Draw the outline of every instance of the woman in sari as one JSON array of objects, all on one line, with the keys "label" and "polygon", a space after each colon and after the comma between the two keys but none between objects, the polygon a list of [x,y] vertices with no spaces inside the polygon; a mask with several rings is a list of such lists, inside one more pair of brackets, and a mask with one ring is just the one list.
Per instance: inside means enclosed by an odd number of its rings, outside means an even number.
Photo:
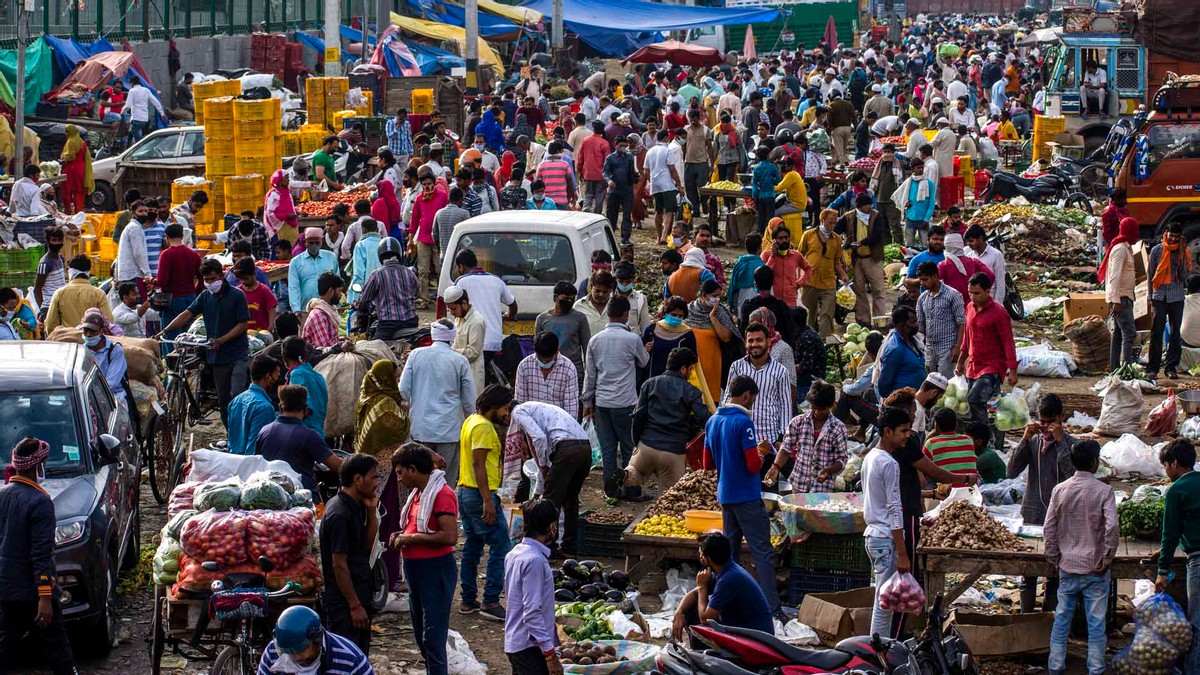
[{"label": "woman in sari", "polygon": [[394,237],[399,241],[403,241],[402,207],[399,201],[397,200],[393,183],[389,180],[384,179],[379,181],[377,185],[377,197],[371,207],[371,217],[379,223],[381,230],[387,232],[386,236]]},{"label": "woman in sari", "polygon": [[288,174],[283,169],[278,169],[273,174],[270,181],[271,187],[265,198],[263,213],[263,222],[269,236],[274,236],[281,240],[297,243],[299,237],[298,220],[290,190]]},{"label": "woman in sari", "polygon": [[[387,542],[393,532],[401,531],[400,515],[407,493],[399,484],[392,468],[391,457],[395,450],[407,440],[410,428],[408,413],[402,402],[397,383],[396,367],[392,361],[382,360],[375,363],[364,378],[356,415],[355,452],[372,455],[378,460],[379,496],[383,512],[380,519],[379,534],[381,541]],[[393,590],[397,589],[401,578],[400,553],[389,549],[383,555]]]},{"label": "woman in sari", "polygon": [[62,195],[64,209],[71,214],[83,210],[87,197],[94,189],[92,166],[92,156],[76,125],[68,124],[66,128],[66,141],[60,157],[62,172],[66,178],[63,184]]},{"label": "woman in sari", "polygon": [[695,340],[700,370],[704,373],[703,381],[706,386],[707,394],[714,400],[720,400],[723,374],[727,373],[730,363],[726,363],[723,354],[726,345],[740,336],[731,313],[721,302],[722,294],[720,285],[714,280],[708,280],[702,284],[698,298],[689,304],[686,325],[690,328]]},{"label": "woman in sari", "polygon": [[15,135],[6,117],[0,115],[0,156],[4,157],[5,165],[0,168],[5,173],[9,173],[9,165],[14,158],[15,148]]},{"label": "woman in sari", "polygon": [[797,385],[797,374],[793,349],[787,342],[783,340],[781,334],[776,330],[777,318],[772,311],[763,306],[749,313],[748,319],[750,324],[760,323],[767,327],[769,335],[770,345],[769,354],[770,358],[784,366],[788,373],[790,384],[794,392]]}]

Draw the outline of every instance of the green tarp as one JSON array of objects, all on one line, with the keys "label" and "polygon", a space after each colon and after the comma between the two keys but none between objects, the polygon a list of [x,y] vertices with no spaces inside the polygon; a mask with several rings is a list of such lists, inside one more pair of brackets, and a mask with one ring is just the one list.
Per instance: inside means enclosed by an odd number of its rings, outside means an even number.
[{"label": "green tarp", "polygon": [[[24,103],[25,114],[34,114],[38,103],[44,94],[51,91],[53,72],[51,48],[44,39],[39,38],[26,49],[26,75]],[[17,54],[16,50],[0,50],[0,98],[10,105],[15,107],[14,87],[17,79],[16,74]]]}]

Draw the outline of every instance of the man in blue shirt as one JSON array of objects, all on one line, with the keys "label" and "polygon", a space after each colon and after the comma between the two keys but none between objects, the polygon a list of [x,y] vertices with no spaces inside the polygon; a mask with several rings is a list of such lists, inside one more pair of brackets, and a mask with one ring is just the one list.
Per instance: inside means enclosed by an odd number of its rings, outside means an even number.
[{"label": "man in blue shirt", "polygon": [[711,531],[700,536],[700,561],[703,567],[696,577],[696,587],[681,600],[673,618],[672,633],[675,640],[681,640],[684,627],[715,620],[723,625],[757,630],[774,635],[772,616],[766,598],[752,576],[732,558],[732,546],[728,537],[721,532]]},{"label": "man in blue shirt", "polygon": [[258,434],[254,444],[256,453],[269,460],[283,460],[301,477],[302,487],[311,491],[314,501],[320,501],[314,465],[319,462],[326,464],[331,470],[338,471],[342,463],[342,459],[330,451],[322,437],[305,425],[304,420],[308,412],[308,395],[304,387],[296,385],[286,385],[279,390],[281,412],[275,421],[265,426]]},{"label": "man in blue shirt", "polygon": [[234,398],[229,407],[228,416],[228,440],[230,453],[240,455],[254,455],[254,447],[259,431],[275,419],[275,411],[271,396],[280,373],[279,363],[265,354],[260,354],[252,360],[250,368],[252,383],[247,390]]},{"label": "man in blue shirt", "polygon": [[920,387],[926,376],[924,351],[915,339],[918,328],[917,312],[909,306],[899,306],[892,311],[892,319],[895,327],[891,335],[887,338],[879,356],[877,367],[879,371],[877,382],[878,399],[883,402],[893,391],[910,386],[914,391]]},{"label": "man in blue shirt", "polygon": [[304,424],[313,430],[323,439],[325,438],[325,422],[328,405],[328,391],[324,376],[317,372],[307,359],[308,345],[303,339],[297,336],[293,336],[284,340],[281,352],[287,372],[287,384],[303,386],[307,393],[307,403],[308,415],[302,419]]},{"label": "man in blue shirt", "polygon": [[761,497],[760,473],[763,466],[763,456],[771,450],[769,441],[759,443],[750,413],[758,394],[758,385],[749,376],[734,376],[728,383],[728,404],[721,406],[706,424],[704,468],[718,470],[717,498],[722,507],[723,529],[731,544],[733,561],[739,559],[743,536],[749,546],[755,565],[758,584],[772,615],[782,615],[775,581],[773,550],[770,541],[770,522]]},{"label": "man in blue shirt", "polygon": [[227,410],[230,402],[247,388],[249,344],[246,333],[250,317],[245,295],[225,281],[222,265],[218,260],[210,258],[201,262],[200,271],[205,287],[188,308],[175,317],[155,338],[161,340],[163,335],[186,326],[198,315],[203,317],[206,336],[210,343],[207,354],[212,370],[223,425],[228,423]]},{"label": "man in blue shirt", "polygon": [[927,249],[913,257],[910,261],[906,275],[911,278],[917,277],[920,265],[925,262],[941,263],[945,258],[945,230],[940,226],[931,226],[928,233]]},{"label": "man in blue shirt", "polygon": [[293,312],[302,313],[307,312],[308,302],[320,295],[317,288],[317,282],[321,275],[327,272],[339,275],[339,265],[337,255],[329,250],[323,249],[324,233],[321,228],[309,227],[304,232],[305,251],[290,260],[288,272],[288,301]]}]

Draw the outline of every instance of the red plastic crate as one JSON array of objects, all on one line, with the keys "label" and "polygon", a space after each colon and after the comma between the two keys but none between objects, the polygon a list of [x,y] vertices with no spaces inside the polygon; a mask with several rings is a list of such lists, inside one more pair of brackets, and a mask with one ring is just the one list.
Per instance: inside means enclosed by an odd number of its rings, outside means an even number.
[{"label": "red plastic crate", "polygon": [[268,34],[266,37],[266,45],[268,50],[275,49],[283,49],[286,42],[286,36],[282,34]]},{"label": "red plastic crate", "polygon": [[982,200],[983,196],[987,189],[990,179],[990,174],[986,171],[981,169],[974,172],[974,199],[978,201]]},{"label": "red plastic crate", "polygon": [[940,178],[937,190],[938,206],[943,211],[948,209],[953,206],[961,205],[964,199],[964,179],[958,175]]},{"label": "red plastic crate", "polygon": [[265,52],[268,42],[269,35],[264,33],[253,33],[251,36],[251,46],[252,52],[256,50]]},{"label": "red plastic crate", "polygon": [[285,61],[287,69],[292,70],[297,70],[303,66],[303,45],[299,43],[287,43],[285,50],[286,57]]}]

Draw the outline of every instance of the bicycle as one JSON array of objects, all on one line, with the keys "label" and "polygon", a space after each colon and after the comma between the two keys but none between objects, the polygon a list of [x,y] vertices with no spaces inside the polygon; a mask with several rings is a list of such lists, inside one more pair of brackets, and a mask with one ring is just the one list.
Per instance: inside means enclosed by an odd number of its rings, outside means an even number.
[{"label": "bicycle", "polygon": [[154,424],[153,435],[155,439],[153,455],[149,464],[151,489],[157,503],[164,504],[180,480],[186,459],[184,439],[187,426],[198,424],[219,407],[212,381],[212,375],[205,358],[210,343],[206,338],[186,339],[182,333],[176,340],[161,340],[162,344],[174,345],[174,350],[164,356],[167,365],[166,404]]}]

